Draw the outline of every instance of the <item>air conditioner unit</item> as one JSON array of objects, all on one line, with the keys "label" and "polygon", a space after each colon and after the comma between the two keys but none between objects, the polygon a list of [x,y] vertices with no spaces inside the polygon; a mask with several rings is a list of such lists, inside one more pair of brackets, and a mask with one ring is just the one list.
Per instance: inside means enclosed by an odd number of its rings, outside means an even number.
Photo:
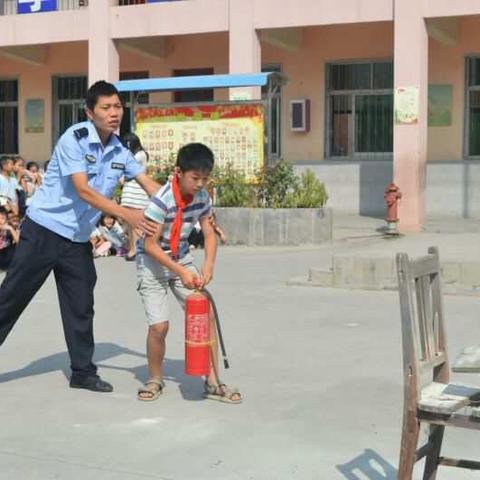
[{"label": "air conditioner unit", "polygon": [[290,130],[293,132],[310,132],[310,99],[298,99],[296,100],[292,100],[289,102]]}]

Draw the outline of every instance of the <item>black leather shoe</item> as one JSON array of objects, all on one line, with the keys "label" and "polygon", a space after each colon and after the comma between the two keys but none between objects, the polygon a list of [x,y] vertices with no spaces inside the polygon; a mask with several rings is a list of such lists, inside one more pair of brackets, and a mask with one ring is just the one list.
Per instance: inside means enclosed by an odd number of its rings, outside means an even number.
[{"label": "black leather shoe", "polygon": [[70,382],[70,388],[76,388],[85,389],[97,392],[103,392],[108,393],[113,391],[113,386],[109,383],[101,379],[98,375],[82,376],[76,376],[72,375]]}]

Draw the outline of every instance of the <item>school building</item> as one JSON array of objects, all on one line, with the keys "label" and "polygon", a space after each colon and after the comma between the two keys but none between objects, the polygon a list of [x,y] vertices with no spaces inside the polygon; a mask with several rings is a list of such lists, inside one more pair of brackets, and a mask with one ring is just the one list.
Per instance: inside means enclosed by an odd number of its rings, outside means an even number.
[{"label": "school building", "polygon": [[[480,2],[476,0],[154,0],[0,0],[0,152],[18,152],[28,160],[45,161],[50,155],[53,144],[67,126],[84,118],[82,101],[88,85],[94,81],[190,75],[279,71],[289,79],[270,105],[269,119],[272,127],[270,154],[293,162],[299,170],[311,168],[326,185],[330,196],[329,204],[336,211],[365,214],[384,213],[383,191],[392,178],[401,190],[400,218],[403,231],[417,231],[428,216],[480,217]],[[143,95],[139,102],[226,101],[238,92],[208,89]],[[265,93],[256,87],[240,92],[246,98],[258,99]],[[131,98],[125,95],[127,110],[122,130],[129,130]],[[292,107],[296,122],[292,126]]]}]

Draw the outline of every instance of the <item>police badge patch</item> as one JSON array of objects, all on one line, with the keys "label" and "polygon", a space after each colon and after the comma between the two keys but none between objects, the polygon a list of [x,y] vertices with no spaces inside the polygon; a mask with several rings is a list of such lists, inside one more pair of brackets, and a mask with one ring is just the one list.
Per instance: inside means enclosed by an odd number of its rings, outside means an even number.
[{"label": "police badge patch", "polygon": [[85,160],[89,163],[92,164],[96,162],[96,158],[95,156],[90,154],[86,154],[85,156]]}]

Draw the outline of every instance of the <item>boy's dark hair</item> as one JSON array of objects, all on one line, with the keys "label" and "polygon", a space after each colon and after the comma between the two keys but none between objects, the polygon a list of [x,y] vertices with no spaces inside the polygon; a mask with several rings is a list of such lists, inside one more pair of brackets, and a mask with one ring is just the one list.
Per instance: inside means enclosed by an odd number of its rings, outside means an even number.
[{"label": "boy's dark hair", "polygon": [[214,165],[214,155],[211,149],[202,143],[190,143],[181,147],[178,152],[177,157],[176,165],[183,172],[194,170],[211,173]]},{"label": "boy's dark hair", "polygon": [[2,206],[0,206],[0,215],[5,215],[8,219],[8,212],[6,208]]},{"label": "boy's dark hair", "polygon": [[102,80],[96,82],[92,85],[90,87],[87,92],[85,102],[88,109],[93,111],[94,108],[97,103],[100,96],[104,96],[109,97],[113,95],[118,95],[120,99],[119,93],[116,87],[112,84]]},{"label": "boy's dark hair", "polygon": [[7,155],[4,155],[0,157],[0,169],[3,170],[4,166],[7,162],[11,160],[13,163],[13,159],[11,156]]},{"label": "boy's dark hair", "polygon": [[15,164],[20,161],[24,161],[24,158],[20,155],[16,155],[12,158]]},{"label": "boy's dark hair", "polygon": [[30,170],[30,168],[35,166],[35,168],[36,166],[38,170],[39,168],[39,164],[37,162],[33,161],[29,161],[26,165],[26,169],[29,170]]}]

